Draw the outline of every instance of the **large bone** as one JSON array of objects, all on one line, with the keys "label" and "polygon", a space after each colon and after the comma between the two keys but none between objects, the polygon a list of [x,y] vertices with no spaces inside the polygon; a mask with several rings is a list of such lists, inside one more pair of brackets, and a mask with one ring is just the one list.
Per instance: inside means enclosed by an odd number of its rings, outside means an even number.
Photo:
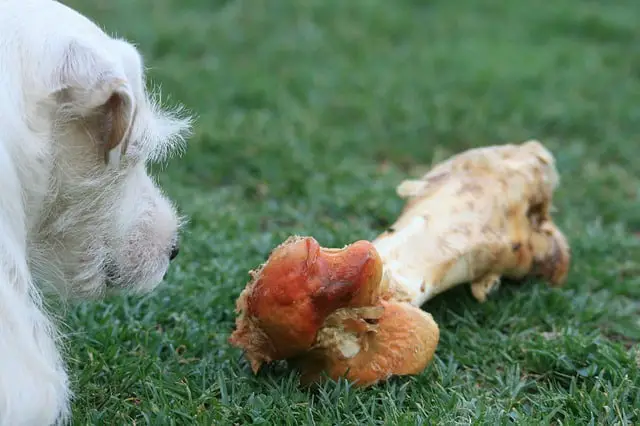
[{"label": "large bone", "polygon": [[396,191],[406,202],[405,208],[394,224],[373,242],[383,261],[385,278],[396,291],[396,297],[419,306],[436,295],[458,284],[471,283],[472,294],[482,303],[501,277],[519,279],[529,276],[540,276],[555,286],[564,283],[570,260],[569,246],[564,236],[552,221],[550,213],[553,192],[559,182],[552,154],[537,141],[529,141],[519,145],[510,145],[472,149],[436,166],[421,179],[403,181]]},{"label": "large bone", "polygon": [[469,150],[433,167],[422,179],[403,181],[397,193],[407,201],[402,213],[391,227],[372,242],[359,241],[341,249],[322,248],[313,237],[291,237],[272,252],[266,263],[252,273],[252,279],[238,298],[236,328],[230,339],[231,343],[244,349],[255,373],[264,362],[286,359],[299,368],[304,382],[320,380],[324,374],[333,379],[344,376],[365,387],[395,375],[418,374],[431,362],[439,339],[439,328],[431,316],[418,308],[427,300],[457,285],[468,283],[475,298],[483,303],[502,277],[514,279],[538,276],[553,285],[563,284],[571,261],[567,240],[552,221],[550,213],[553,192],[559,182],[553,157],[537,140],[518,145],[494,146]]}]

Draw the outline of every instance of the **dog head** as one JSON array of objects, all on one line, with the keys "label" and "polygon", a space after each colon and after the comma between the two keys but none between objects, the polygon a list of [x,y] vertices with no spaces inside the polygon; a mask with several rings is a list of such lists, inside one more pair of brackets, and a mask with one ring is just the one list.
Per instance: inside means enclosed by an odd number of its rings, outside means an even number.
[{"label": "dog head", "polygon": [[164,110],[146,88],[143,65],[139,53],[131,44],[104,36],[97,41],[90,38],[62,43],[59,49],[49,49],[42,62],[52,64],[52,77],[48,83],[46,99],[38,103],[35,127],[51,129],[51,148],[47,190],[34,237],[37,250],[31,255],[42,280],[51,283],[69,295],[99,295],[110,289],[126,289],[140,292],[151,290],[162,281],[171,261],[178,253],[180,220],[173,205],[154,182],[146,170],[150,163],[163,160],[180,147],[190,127],[190,119],[178,110]]}]

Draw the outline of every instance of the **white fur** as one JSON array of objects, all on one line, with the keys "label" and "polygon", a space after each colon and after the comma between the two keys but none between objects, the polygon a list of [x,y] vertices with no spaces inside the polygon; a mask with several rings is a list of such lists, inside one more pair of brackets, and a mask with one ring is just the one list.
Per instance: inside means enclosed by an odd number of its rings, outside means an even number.
[{"label": "white fur", "polygon": [[0,422],[0,426],[47,425],[68,420],[70,392],[57,333],[43,306],[40,294],[45,285],[68,297],[100,296],[111,289],[150,291],[161,281],[168,268],[172,246],[177,243],[179,222],[173,206],[161,193],[146,172],[147,161],[164,159],[188,131],[190,120],[162,110],[146,92],[142,59],[131,43],[108,36],[88,19],[54,0],[0,0]]}]

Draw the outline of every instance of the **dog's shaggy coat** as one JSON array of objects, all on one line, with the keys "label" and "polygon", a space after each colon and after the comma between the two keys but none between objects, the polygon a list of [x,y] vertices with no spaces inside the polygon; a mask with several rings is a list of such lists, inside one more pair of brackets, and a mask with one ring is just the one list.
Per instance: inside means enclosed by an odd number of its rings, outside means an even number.
[{"label": "dog's shaggy coat", "polygon": [[174,208],[145,171],[148,162],[166,157],[189,130],[189,120],[174,112],[162,111],[145,89],[143,62],[136,48],[127,42],[109,36],[90,20],[55,0],[0,0],[0,250],[0,426],[47,425],[68,419],[70,392],[56,327],[43,307],[41,295],[44,286],[56,289],[57,293],[71,297],[100,296],[110,289],[151,290],[162,280],[171,259],[177,254],[179,221]]}]

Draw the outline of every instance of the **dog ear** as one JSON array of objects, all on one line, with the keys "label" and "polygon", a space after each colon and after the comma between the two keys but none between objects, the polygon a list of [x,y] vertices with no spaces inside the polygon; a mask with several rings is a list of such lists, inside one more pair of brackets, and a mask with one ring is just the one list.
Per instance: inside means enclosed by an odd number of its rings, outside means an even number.
[{"label": "dog ear", "polygon": [[104,52],[98,52],[88,47],[73,42],[66,48],[58,78],[59,89],[55,92],[59,103],[63,106],[66,113],[78,118],[97,120],[96,138],[104,157],[105,165],[116,168],[122,156],[126,153],[128,138],[134,117],[135,109],[135,98],[129,82],[122,68],[117,66],[117,62],[109,60]]},{"label": "dog ear", "polygon": [[103,137],[104,155],[105,164],[109,166],[118,166],[121,157],[126,153],[128,142],[128,138],[132,123],[135,110],[134,107],[134,99],[128,87],[124,84],[118,85],[116,81],[116,86],[110,91],[110,95],[104,106],[104,116],[106,131]]}]

